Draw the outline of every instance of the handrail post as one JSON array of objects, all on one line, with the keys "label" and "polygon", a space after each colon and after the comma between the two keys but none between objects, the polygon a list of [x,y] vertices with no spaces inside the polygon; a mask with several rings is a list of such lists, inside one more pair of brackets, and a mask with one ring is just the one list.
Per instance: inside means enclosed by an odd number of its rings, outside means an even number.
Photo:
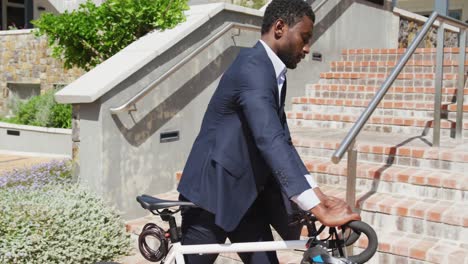
[{"label": "handrail post", "polygon": [[457,102],[456,127],[456,141],[460,143],[463,141],[463,110],[464,96],[465,74],[465,70],[466,48],[466,29],[460,29],[459,40],[459,62],[458,73],[457,94],[456,98]]},{"label": "handrail post", "polygon": [[443,81],[443,69],[444,47],[444,34],[445,28],[444,30],[445,23],[441,22],[437,32],[437,41],[436,58],[435,85],[434,115],[433,136],[433,147],[440,147],[440,139],[441,117],[441,102],[442,96],[441,96]]},{"label": "handrail post", "polygon": [[[442,21],[440,21],[440,25],[437,31],[437,39],[436,58],[435,83],[434,82],[435,88],[434,111],[433,138],[433,147],[440,147],[440,138],[441,116],[441,104],[442,94],[441,96],[443,81],[443,68],[444,46],[444,41],[445,23]],[[441,15],[446,16],[448,12],[448,0],[434,0],[434,9],[437,13]]]},{"label": "handrail post", "polygon": [[347,156],[348,154],[347,165],[347,176],[346,197],[346,201],[353,211],[355,211],[354,210],[356,206],[356,189],[357,155],[357,151],[355,148],[355,140],[353,140],[348,149]]}]

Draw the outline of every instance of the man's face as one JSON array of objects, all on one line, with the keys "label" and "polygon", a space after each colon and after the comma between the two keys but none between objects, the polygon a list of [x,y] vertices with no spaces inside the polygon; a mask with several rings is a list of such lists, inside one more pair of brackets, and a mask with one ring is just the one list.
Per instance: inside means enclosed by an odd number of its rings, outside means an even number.
[{"label": "man's face", "polygon": [[290,69],[295,69],[297,65],[310,51],[309,43],[312,37],[313,22],[309,17],[305,16],[297,23],[291,27],[286,26],[284,34],[281,38],[282,44],[277,54],[280,59],[285,63],[286,67]]}]

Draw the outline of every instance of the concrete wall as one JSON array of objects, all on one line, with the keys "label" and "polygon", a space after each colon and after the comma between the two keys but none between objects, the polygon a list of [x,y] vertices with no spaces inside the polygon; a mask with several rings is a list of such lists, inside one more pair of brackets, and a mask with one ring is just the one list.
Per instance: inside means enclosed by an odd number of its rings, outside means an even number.
[{"label": "concrete wall", "polygon": [[[70,11],[75,9],[79,7],[79,5],[86,2],[86,0],[42,0],[44,1],[48,1],[59,13],[63,13],[66,10]],[[96,4],[100,4],[106,0],[91,0]]]},{"label": "concrete wall", "polygon": [[71,139],[71,129],[65,129],[49,128],[12,124],[0,122],[0,149],[4,151],[22,152],[47,154],[71,157],[72,148],[71,147],[72,142]]},{"label": "concrete wall", "polygon": [[43,37],[38,38],[29,30],[13,30],[11,31],[0,31],[0,89],[1,93],[0,98],[0,114],[6,114],[6,103],[10,94],[10,89],[13,85],[17,87],[23,84],[31,84],[38,85],[42,91],[53,88],[55,84],[67,84],[73,81],[84,73],[82,70],[76,69],[67,70],[63,68],[62,63],[50,56],[51,51],[48,47],[47,40]]}]

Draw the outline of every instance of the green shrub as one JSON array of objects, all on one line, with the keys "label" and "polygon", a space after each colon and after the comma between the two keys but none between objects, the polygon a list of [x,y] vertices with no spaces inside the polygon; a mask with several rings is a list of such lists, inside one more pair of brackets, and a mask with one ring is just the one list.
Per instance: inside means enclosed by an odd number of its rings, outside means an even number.
[{"label": "green shrub", "polygon": [[61,104],[56,104],[54,97],[55,90],[51,89],[42,95],[33,97],[25,102],[17,100],[16,102],[16,106],[12,108],[13,110],[14,117],[0,119],[2,121],[11,123],[29,125],[46,127],[65,128],[71,128],[72,110],[71,105]]},{"label": "green shrub", "polygon": [[113,209],[106,206],[102,200],[89,192],[68,181],[70,172],[70,162],[54,162],[37,166],[29,170],[17,171],[0,176],[7,179],[0,182],[0,263],[95,263],[101,261],[111,261],[129,253],[131,247],[129,238],[125,231],[125,227],[121,219]]},{"label": "green shrub", "polygon": [[64,61],[64,67],[69,68],[75,66],[88,70],[110,57],[142,36],[155,29],[162,30],[173,27],[185,20],[184,10],[188,9],[188,0],[108,0],[98,6],[89,0],[76,10],[58,15],[47,13],[32,23],[39,29],[38,35],[46,35],[53,52],[53,56]]},{"label": "green shrub", "polygon": [[128,254],[130,247],[130,243],[123,222],[115,212],[107,207],[100,199],[81,189],[71,185],[52,185],[39,189],[24,191],[0,189],[0,209],[2,213],[0,217],[0,263],[94,263],[100,261],[111,261],[120,256]]}]

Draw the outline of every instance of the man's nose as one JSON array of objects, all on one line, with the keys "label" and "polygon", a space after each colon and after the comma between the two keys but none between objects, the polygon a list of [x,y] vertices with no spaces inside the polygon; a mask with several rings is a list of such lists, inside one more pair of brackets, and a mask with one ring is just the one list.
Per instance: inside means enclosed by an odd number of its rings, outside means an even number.
[{"label": "man's nose", "polygon": [[310,50],[310,46],[309,45],[305,45],[303,48],[303,52],[306,54],[309,54]]}]

